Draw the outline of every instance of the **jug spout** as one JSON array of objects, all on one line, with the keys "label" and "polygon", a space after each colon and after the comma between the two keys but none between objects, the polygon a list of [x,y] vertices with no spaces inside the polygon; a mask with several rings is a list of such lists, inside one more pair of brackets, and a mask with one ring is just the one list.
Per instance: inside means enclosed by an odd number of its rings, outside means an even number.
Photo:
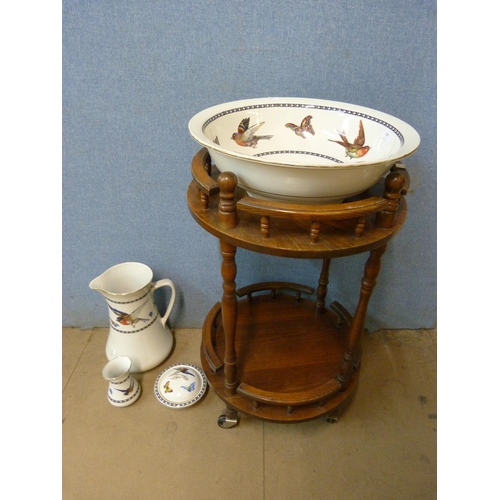
[{"label": "jug spout", "polygon": [[102,294],[106,293],[103,287],[103,281],[102,276],[104,275],[100,275],[92,280],[89,284],[89,288],[96,291],[100,292]]},{"label": "jug spout", "polygon": [[153,275],[152,270],[144,264],[133,262],[127,262],[113,266],[105,271],[99,276],[90,282],[89,287],[99,292],[105,296],[123,296],[136,293],[147,287],[151,284]]}]

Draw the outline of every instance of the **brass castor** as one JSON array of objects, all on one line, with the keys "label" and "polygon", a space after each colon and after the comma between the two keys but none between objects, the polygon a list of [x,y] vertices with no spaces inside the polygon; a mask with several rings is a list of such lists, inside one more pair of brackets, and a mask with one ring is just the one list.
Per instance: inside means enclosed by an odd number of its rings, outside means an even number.
[{"label": "brass castor", "polygon": [[233,419],[229,418],[224,414],[220,415],[218,419],[218,426],[224,429],[229,429],[234,427],[238,424],[238,420],[237,418]]}]

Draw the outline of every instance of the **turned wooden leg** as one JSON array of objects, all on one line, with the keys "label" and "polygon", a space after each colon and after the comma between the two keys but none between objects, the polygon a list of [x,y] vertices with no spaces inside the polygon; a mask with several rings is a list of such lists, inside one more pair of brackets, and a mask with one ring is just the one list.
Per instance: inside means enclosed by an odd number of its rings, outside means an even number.
[{"label": "turned wooden leg", "polygon": [[376,279],[379,273],[381,265],[381,258],[387,248],[387,244],[370,251],[370,255],[365,266],[364,276],[362,280],[361,287],[360,297],[357,308],[350,325],[346,342],[346,349],[342,366],[338,379],[342,386],[341,391],[343,391],[347,388],[353,369],[354,363],[359,364],[359,357],[361,349],[361,342],[369,299],[376,285]]},{"label": "turned wooden leg", "polygon": [[325,298],[327,293],[327,289],[329,282],[329,272],[331,260],[330,258],[323,259],[323,264],[318,284],[317,293],[316,306],[317,312],[323,312],[325,309]]},{"label": "turned wooden leg", "polygon": [[235,260],[236,250],[235,246],[220,240],[220,249],[222,257],[221,273],[223,280],[223,292],[221,304],[222,314],[222,318],[225,341],[224,369],[225,379],[225,388],[228,395],[235,395],[237,384],[236,373],[237,375],[237,363],[235,347],[235,340],[237,316],[237,298],[235,293],[236,287],[235,279],[237,269]]}]

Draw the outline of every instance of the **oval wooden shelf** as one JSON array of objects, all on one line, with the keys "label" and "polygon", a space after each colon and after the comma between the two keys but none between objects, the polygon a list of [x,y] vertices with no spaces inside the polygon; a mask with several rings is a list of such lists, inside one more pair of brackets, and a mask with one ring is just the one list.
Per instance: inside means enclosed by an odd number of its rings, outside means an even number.
[{"label": "oval wooden shelf", "polygon": [[296,392],[287,393],[261,390],[244,383],[240,384],[237,390],[238,393],[251,399],[256,402],[261,403],[283,406],[299,406],[314,403],[323,403],[330,397],[339,392],[341,385],[336,379],[332,379],[319,387],[295,393]]},{"label": "oval wooden shelf", "polygon": [[[347,333],[347,325],[339,326],[339,317],[332,311],[318,312],[315,301],[307,299],[301,299],[283,292],[276,295],[269,293],[238,301],[238,320],[235,345],[238,364],[238,387],[234,395],[228,395],[224,385],[224,372],[220,360],[224,358],[226,343],[220,315],[220,303],[214,304],[204,324],[202,334],[202,363],[210,384],[218,395],[239,411],[261,418],[283,422],[304,421],[329,413],[347,398],[354,389],[357,378],[353,379],[348,390],[339,395],[340,385],[336,378],[341,369]],[[260,290],[267,283],[255,285]]]}]

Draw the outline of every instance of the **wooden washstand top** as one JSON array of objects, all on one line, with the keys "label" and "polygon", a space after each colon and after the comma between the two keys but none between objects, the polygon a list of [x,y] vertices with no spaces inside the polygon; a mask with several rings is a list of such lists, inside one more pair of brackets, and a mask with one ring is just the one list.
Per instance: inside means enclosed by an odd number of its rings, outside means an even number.
[{"label": "wooden washstand top", "polygon": [[192,159],[193,180],[188,187],[187,195],[188,207],[194,219],[206,230],[218,238],[239,247],[266,254],[296,258],[330,258],[351,255],[371,250],[388,242],[402,227],[406,217],[407,207],[404,197],[409,187],[409,177],[402,164],[395,165],[385,179],[385,186],[377,185],[360,199],[337,204],[303,205],[261,200],[247,196],[246,192],[237,187],[237,178],[230,172],[220,174],[211,164],[208,152],[204,147]]}]

